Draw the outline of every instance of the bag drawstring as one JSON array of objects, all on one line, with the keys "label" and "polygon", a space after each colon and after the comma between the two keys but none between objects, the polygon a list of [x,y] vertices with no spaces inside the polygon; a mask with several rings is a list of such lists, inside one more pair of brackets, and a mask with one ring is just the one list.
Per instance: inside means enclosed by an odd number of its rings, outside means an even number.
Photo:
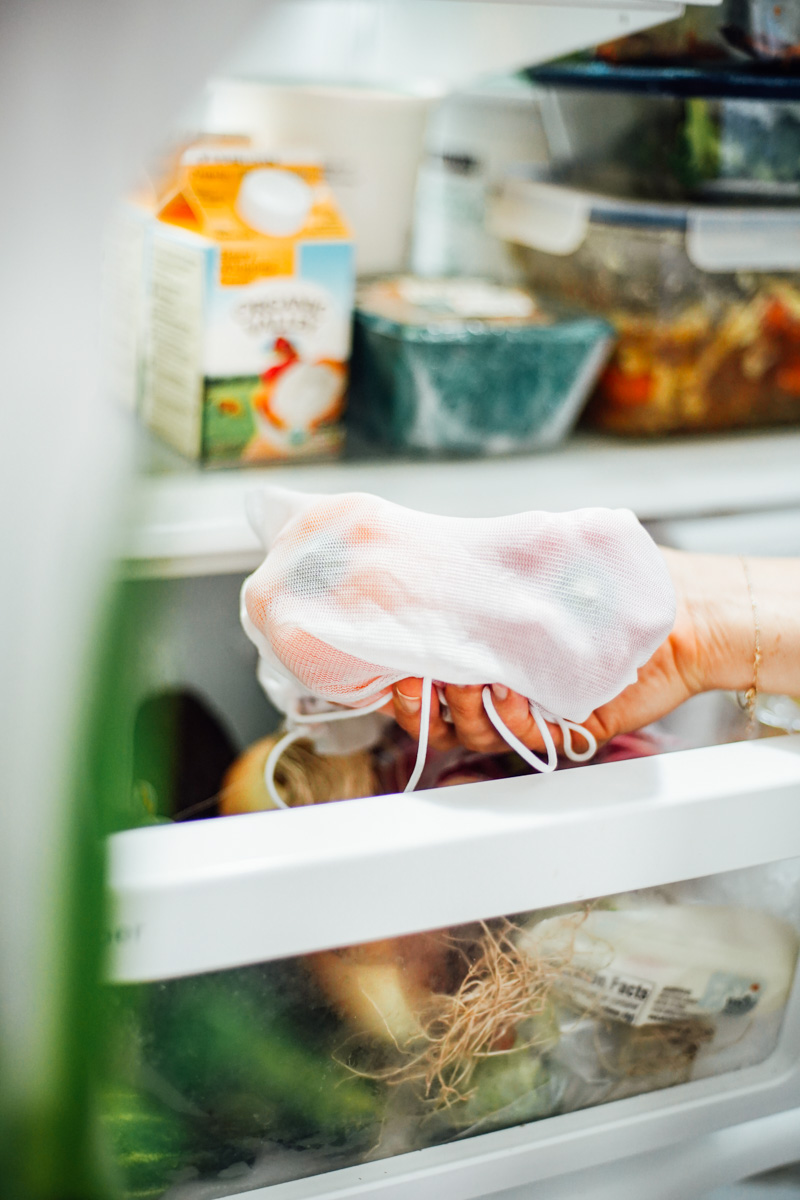
[{"label": "bag drawstring", "polygon": [[[547,714],[546,719],[551,720],[559,725],[562,731],[563,747],[564,755],[574,762],[581,763],[590,760],[597,751],[597,743],[595,737],[581,724]],[[586,749],[578,752],[574,747],[572,737],[575,732],[586,742]]]},{"label": "bag drawstring", "polygon": [[[557,764],[557,756],[553,739],[548,726],[548,722],[559,725],[562,733],[562,746],[565,756],[575,763],[588,761],[597,752],[597,742],[593,735],[583,726],[545,711],[529,701],[530,712],[542,736],[547,754],[547,759],[545,763],[514,736],[496,712],[490,687],[484,687],[482,695],[485,710],[494,727],[507,743],[530,765],[542,773],[552,772]],[[586,750],[577,752],[573,744],[573,734],[578,734],[586,743]]]},{"label": "bag drawstring", "polygon": [[409,792],[415,789],[424,768],[427,756],[432,690],[432,677],[423,677],[422,684],[420,719],[420,726],[416,760],[412,774],[403,792]]},{"label": "bag drawstring", "polygon": [[378,711],[386,705],[390,697],[385,694],[370,704],[357,709],[335,709],[318,713],[301,713],[297,701],[292,712],[288,713],[286,718],[287,732],[272,748],[267,758],[264,769],[264,782],[268,795],[277,808],[285,809],[289,808],[278,792],[275,783],[275,773],[278,761],[289,746],[302,738],[309,736],[309,727],[355,718]]},{"label": "bag drawstring", "polygon": [[506,743],[537,771],[548,773],[554,771],[557,764],[557,755],[552,735],[538,707],[529,701],[530,712],[542,736],[547,754],[547,762],[543,761],[523,744],[507,727],[496,711],[489,686],[483,688],[482,696],[484,708],[492,724]]},{"label": "bag drawstring", "polygon": [[[563,752],[571,761],[579,763],[588,761],[597,751],[597,740],[584,726],[549,713],[529,701],[530,712],[541,734],[547,754],[547,761],[543,760],[526,747],[507,727],[496,711],[490,687],[484,686],[482,693],[483,706],[490,721],[505,742],[536,770],[548,774],[556,769],[557,753],[548,722],[559,725],[562,733]],[[377,711],[385,706],[389,697],[384,695],[371,704],[359,709],[343,709],[315,714],[300,713],[297,707],[287,718],[288,731],[272,748],[265,763],[264,779],[267,792],[276,807],[285,809],[289,807],[278,794],[274,780],[277,763],[284,752],[294,742],[308,735],[305,727],[353,718]],[[427,756],[433,681],[431,677],[423,677],[418,745],[414,768],[403,792],[415,790],[423,771]],[[586,742],[586,750],[576,751],[572,738],[576,733]],[[437,686],[437,692],[442,703],[442,690]]]}]

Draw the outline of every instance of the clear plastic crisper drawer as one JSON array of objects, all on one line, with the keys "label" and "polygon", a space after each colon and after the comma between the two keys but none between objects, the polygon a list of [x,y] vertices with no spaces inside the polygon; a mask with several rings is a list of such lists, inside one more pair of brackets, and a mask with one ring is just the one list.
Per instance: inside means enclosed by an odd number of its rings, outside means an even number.
[{"label": "clear plastic crisper drawer", "polygon": [[104,1112],[129,1196],[218,1197],[267,1187],[273,1197],[346,1196],[363,1187],[412,1196],[421,1171],[454,1197],[472,1197],[663,1146],[800,1103],[800,1005],[794,980],[800,935],[800,737],[784,737],[590,767],[545,778],[524,777],[421,793],[131,831],[112,837],[110,875],[114,913],[110,993],[115,1015],[115,1077]]}]

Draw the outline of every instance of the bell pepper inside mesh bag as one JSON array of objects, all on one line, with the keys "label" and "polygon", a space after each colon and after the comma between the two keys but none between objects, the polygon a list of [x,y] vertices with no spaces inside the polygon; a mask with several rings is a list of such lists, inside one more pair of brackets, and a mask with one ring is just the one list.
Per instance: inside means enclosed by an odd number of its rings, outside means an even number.
[{"label": "bell pepper inside mesh bag", "polygon": [[[409,676],[422,677],[429,691],[432,684],[483,685],[486,711],[511,746],[521,748],[494,711],[488,685],[498,682],[528,698],[548,750],[547,763],[526,752],[533,766],[550,771],[556,763],[547,721],[561,725],[568,754],[571,729],[623,690],[670,632],[675,616],[675,593],[662,555],[631,511],[594,508],[565,513],[536,511],[498,518],[456,518],[416,512],[368,494],[308,495],[270,487],[251,499],[251,518],[268,552],[264,562],[243,584],[242,625],[261,653],[261,682],[274,678],[294,704],[305,695],[364,712],[386,700],[393,684]],[[570,756],[583,760],[597,747],[581,729],[590,751]]]}]

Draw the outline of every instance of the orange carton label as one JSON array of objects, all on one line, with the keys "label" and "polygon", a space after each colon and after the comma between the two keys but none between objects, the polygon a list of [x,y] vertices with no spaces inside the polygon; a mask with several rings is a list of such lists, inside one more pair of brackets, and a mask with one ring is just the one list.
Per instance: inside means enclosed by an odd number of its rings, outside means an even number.
[{"label": "orange carton label", "polygon": [[217,158],[222,152],[212,147],[197,147],[183,155],[174,189],[167,195],[158,212],[161,221],[191,230],[214,241],[257,242],[263,240],[347,239],[349,232],[337,209],[331,192],[318,165],[286,163],[244,149],[227,150],[222,161]]}]

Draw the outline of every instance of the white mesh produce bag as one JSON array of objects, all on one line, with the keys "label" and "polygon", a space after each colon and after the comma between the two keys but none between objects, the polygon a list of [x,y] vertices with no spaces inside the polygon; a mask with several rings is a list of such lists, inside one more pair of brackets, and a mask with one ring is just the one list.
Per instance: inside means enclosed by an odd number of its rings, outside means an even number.
[{"label": "white mesh produce bag", "polygon": [[[440,684],[503,685],[527,697],[548,749],[547,765],[527,751],[525,756],[542,770],[556,766],[546,720],[562,725],[566,751],[578,759],[589,755],[572,753],[569,728],[624,690],[671,629],[675,610],[674,591],[662,555],[630,511],[595,508],[566,513],[531,512],[500,518],[457,518],[418,513],[365,493],[313,496],[270,487],[259,495],[254,521],[268,551],[265,561],[242,587],[242,622],[261,655],[260,676],[270,695],[294,719],[302,718],[298,701],[305,695],[361,710],[385,701],[393,684],[409,675]],[[488,686],[483,693],[487,712],[509,743],[520,748],[494,711]]]}]

